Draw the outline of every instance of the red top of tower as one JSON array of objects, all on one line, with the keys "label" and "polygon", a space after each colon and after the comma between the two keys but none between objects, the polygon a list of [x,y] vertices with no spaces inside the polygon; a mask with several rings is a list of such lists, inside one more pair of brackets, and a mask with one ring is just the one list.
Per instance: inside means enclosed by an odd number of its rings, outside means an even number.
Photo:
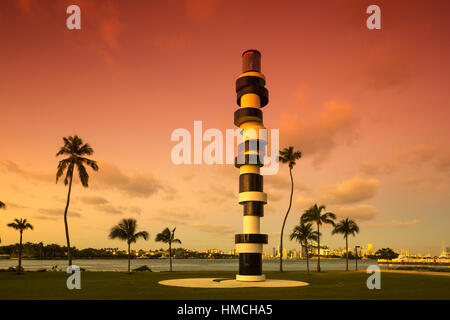
[{"label": "red top of tower", "polygon": [[261,54],[258,50],[252,49],[243,52],[242,57],[242,71],[243,73],[252,71],[261,72]]}]

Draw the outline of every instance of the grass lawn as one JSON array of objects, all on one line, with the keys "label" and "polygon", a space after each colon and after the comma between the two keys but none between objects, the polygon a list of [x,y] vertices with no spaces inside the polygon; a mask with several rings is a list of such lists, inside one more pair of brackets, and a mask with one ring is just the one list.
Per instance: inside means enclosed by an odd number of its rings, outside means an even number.
[{"label": "grass lawn", "polygon": [[158,281],[167,279],[203,277],[234,278],[235,272],[183,272],[139,273],[129,274],[118,272],[83,272],[81,276],[81,290],[67,290],[66,285],[66,280],[69,274],[57,272],[28,272],[22,275],[4,272],[0,272],[0,299],[153,299],[204,299],[334,299],[450,299],[450,277],[420,275],[381,273],[381,290],[367,290],[366,281],[369,275],[363,272],[330,271],[308,275],[304,272],[266,272],[266,277],[270,279],[290,279],[310,282],[311,286],[292,288],[243,288],[221,289],[178,288],[159,285]]}]

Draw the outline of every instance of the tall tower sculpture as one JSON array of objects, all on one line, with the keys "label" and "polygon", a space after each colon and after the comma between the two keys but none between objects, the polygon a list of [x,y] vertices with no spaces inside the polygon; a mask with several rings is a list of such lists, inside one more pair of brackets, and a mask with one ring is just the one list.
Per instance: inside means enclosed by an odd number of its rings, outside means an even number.
[{"label": "tall tower sculpture", "polygon": [[260,173],[260,169],[264,164],[263,160],[267,146],[266,135],[262,134],[260,129],[264,129],[263,122],[262,108],[268,104],[268,91],[265,87],[265,78],[261,71],[261,53],[256,50],[247,50],[242,55],[242,73],[236,81],[237,103],[240,107],[234,114],[234,124],[239,127],[244,138],[237,148],[237,156],[235,160],[235,166],[240,169],[239,186],[239,204],[243,205],[243,233],[235,235],[236,250],[239,254],[239,272],[236,276],[237,281],[264,281],[265,277],[262,273],[262,260],[263,244],[267,244],[269,237],[265,234],[260,234],[260,219],[264,214],[264,206],[267,202],[267,196],[263,191],[263,177]]}]

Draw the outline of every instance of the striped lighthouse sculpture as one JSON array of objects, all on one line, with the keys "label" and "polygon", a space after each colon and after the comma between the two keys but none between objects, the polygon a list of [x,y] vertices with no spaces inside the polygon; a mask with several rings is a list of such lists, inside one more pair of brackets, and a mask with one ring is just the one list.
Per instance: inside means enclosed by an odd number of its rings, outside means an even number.
[{"label": "striped lighthouse sculpture", "polygon": [[240,128],[243,137],[242,142],[238,144],[235,166],[240,169],[239,184],[239,202],[243,207],[243,233],[235,235],[236,250],[239,255],[239,272],[236,276],[237,281],[264,281],[265,277],[262,273],[262,260],[263,244],[267,244],[269,236],[260,233],[260,219],[264,214],[264,206],[267,201],[267,196],[263,191],[263,177],[260,173],[260,169],[264,164],[264,157],[267,143],[263,123],[262,108],[268,104],[268,91],[265,87],[265,78],[261,71],[261,54],[256,50],[247,50],[242,55],[242,73],[236,81],[237,104],[241,107],[234,114],[234,124]]}]

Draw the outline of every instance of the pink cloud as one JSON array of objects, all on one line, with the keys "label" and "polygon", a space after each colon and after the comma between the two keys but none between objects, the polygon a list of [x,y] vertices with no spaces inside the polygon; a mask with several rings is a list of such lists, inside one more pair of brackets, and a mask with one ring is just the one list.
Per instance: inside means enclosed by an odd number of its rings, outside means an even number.
[{"label": "pink cloud", "polygon": [[327,101],[319,111],[312,111],[306,107],[299,110],[290,110],[290,112],[281,114],[279,124],[281,141],[283,145],[293,145],[298,149],[302,151],[304,157],[313,157],[314,164],[319,164],[327,159],[332,150],[338,146],[344,140],[345,143],[349,144],[358,136],[356,131],[359,121],[355,114],[354,109],[350,104],[342,104],[335,101]]},{"label": "pink cloud", "polygon": [[407,221],[391,220],[390,223],[391,226],[398,227],[407,227],[416,225],[421,222],[420,221],[419,219],[413,219],[415,220]]}]

